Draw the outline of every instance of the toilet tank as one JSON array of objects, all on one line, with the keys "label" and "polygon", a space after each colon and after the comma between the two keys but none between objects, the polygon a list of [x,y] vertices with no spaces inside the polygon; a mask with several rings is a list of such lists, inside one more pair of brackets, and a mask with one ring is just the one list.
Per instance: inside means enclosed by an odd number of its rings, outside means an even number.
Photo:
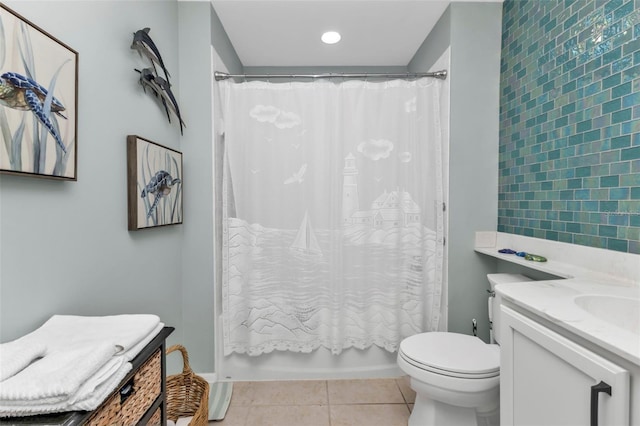
[{"label": "toilet tank", "polygon": [[495,293],[495,286],[498,284],[512,283],[532,281],[529,277],[519,274],[496,273],[498,274],[488,274],[487,277],[489,281],[491,290],[491,295],[488,301],[489,320],[491,325],[491,343],[500,343],[500,338],[499,334],[500,328],[500,307],[501,297]]}]

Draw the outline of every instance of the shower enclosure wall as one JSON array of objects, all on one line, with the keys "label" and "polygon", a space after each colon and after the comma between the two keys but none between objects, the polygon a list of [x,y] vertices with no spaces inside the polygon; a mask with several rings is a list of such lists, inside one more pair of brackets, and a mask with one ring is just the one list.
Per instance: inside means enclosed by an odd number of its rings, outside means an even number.
[{"label": "shower enclosure wall", "polygon": [[[215,326],[216,346],[216,371],[218,380],[248,381],[265,380],[291,380],[314,379],[398,377],[403,373],[397,368],[396,358],[397,354],[375,345],[363,350],[352,347],[344,349],[337,356],[327,347],[320,347],[308,353],[275,350],[255,356],[250,356],[244,353],[229,353],[225,355],[223,338],[224,334],[222,304],[222,249],[221,242],[223,213],[220,207],[222,203],[224,158],[221,154],[224,139],[219,128],[216,132],[214,163],[216,180],[216,275],[216,316],[218,320]],[[441,105],[442,151],[444,185],[447,189],[448,163],[449,83],[447,79],[443,84],[440,101]],[[440,320],[438,330],[447,330],[447,284],[446,265],[447,259],[445,246],[442,292],[442,301],[440,305]],[[222,124],[219,86],[214,83],[214,123]],[[431,70],[449,69],[449,52],[447,51],[433,66]],[[448,202],[446,190],[443,201]],[[446,234],[446,216],[445,212],[445,236]],[[218,67],[219,71],[226,71]]]}]

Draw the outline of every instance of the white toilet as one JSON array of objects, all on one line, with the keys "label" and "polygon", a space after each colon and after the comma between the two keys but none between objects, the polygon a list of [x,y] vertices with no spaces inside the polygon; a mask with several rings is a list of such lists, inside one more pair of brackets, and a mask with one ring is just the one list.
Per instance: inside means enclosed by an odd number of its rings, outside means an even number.
[{"label": "white toilet", "polygon": [[[449,332],[427,332],[408,337],[401,342],[397,357],[399,366],[410,378],[410,386],[416,393],[415,404],[409,419],[409,426],[487,426],[499,424],[499,381],[500,359],[498,344],[485,344],[479,337]],[[515,274],[487,274],[493,294],[489,299],[489,321],[493,324],[492,341],[499,342],[498,328],[499,314],[499,299],[493,296],[494,289],[496,284],[530,281],[526,276]]]}]

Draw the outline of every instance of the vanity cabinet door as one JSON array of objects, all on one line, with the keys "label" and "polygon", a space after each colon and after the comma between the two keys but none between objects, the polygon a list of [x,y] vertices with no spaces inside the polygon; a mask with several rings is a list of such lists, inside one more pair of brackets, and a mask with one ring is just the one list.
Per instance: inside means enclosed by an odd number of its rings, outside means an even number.
[{"label": "vanity cabinet door", "polygon": [[532,320],[505,306],[501,306],[501,390],[501,425],[534,426],[579,426],[629,426],[629,372],[613,363]]}]

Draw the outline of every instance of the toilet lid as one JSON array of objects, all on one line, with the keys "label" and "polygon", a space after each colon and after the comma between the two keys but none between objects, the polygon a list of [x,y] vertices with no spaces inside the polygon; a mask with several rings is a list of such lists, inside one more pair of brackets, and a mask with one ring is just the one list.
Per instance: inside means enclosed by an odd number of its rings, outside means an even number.
[{"label": "toilet lid", "polygon": [[442,374],[449,374],[455,376],[474,376],[487,377],[499,375],[500,359],[498,346],[484,343],[478,337],[448,332],[430,332],[415,335],[404,339],[400,345],[400,351],[404,357],[410,359],[414,365],[419,364],[432,371],[442,370]]}]

